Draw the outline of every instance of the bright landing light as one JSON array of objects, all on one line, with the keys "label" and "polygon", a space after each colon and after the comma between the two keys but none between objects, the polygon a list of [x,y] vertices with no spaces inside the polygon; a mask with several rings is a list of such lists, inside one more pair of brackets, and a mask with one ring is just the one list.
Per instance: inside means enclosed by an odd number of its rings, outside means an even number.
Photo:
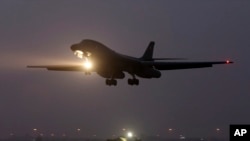
[{"label": "bright landing light", "polygon": [[85,67],[83,68],[90,69],[91,69],[93,65],[92,64],[90,61],[86,60],[83,65]]}]

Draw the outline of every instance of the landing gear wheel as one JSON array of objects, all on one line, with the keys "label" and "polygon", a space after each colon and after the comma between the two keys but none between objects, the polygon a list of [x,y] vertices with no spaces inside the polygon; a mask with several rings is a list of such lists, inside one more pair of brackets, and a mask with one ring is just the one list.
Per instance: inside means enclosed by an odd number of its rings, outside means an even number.
[{"label": "landing gear wheel", "polygon": [[110,80],[108,79],[107,78],[105,82],[107,83],[105,84],[110,86]]},{"label": "landing gear wheel", "polygon": [[128,83],[129,85],[133,85],[133,79],[128,79]]},{"label": "landing gear wheel", "polygon": [[135,78],[133,79],[128,79],[128,84],[131,85],[139,85],[139,80]]},{"label": "landing gear wheel", "polygon": [[109,80],[111,81],[111,85],[112,85],[116,86],[117,84],[117,80],[113,79]]},{"label": "landing gear wheel", "polygon": [[106,79],[106,85],[110,86],[114,85],[115,87],[117,84],[117,80],[113,79]]},{"label": "landing gear wheel", "polygon": [[134,79],[134,83],[135,85],[139,85],[139,80],[138,79]]},{"label": "landing gear wheel", "polygon": [[91,72],[85,72],[85,75],[91,75]]}]

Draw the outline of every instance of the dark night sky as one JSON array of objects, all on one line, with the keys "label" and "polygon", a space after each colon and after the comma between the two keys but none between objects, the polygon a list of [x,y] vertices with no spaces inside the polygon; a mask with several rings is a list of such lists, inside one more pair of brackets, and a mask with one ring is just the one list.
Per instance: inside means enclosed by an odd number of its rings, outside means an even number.
[{"label": "dark night sky", "polygon": [[[58,135],[65,133],[74,136],[77,128],[81,128],[81,136],[90,136],[96,134],[101,137],[109,137],[114,134],[120,134],[122,128],[128,128],[139,134],[168,136],[168,128],[174,128],[176,135],[183,134],[187,136],[227,136],[229,124],[244,123],[250,123],[249,103],[250,93],[250,65],[249,61],[250,45],[250,1],[244,0],[231,0],[209,1],[192,0],[188,1],[180,0],[136,0],[119,1],[115,0],[77,0],[71,1],[67,0],[41,1],[17,0],[0,0],[0,70],[0,110],[1,114],[0,127],[0,136],[7,136],[11,133],[23,135],[27,133],[31,134],[34,127],[44,134],[54,133]],[[174,71],[164,71],[161,79],[140,79],[141,85],[137,87],[127,85],[128,74],[125,80],[118,80],[118,87],[109,87],[105,85],[105,79],[95,74],[88,76],[78,72],[52,72],[36,69],[27,69],[25,65],[56,64],[66,64],[81,61],[73,55],[69,48],[71,44],[77,43],[86,38],[94,39],[103,43],[118,52],[137,57],[141,56],[149,41],[154,40],[156,44],[154,56],[159,57],[179,57],[190,58],[191,60],[208,61],[231,59],[236,63],[231,65],[219,65],[212,68]],[[221,129],[220,135],[216,135],[215,131],[216,127]]]}]

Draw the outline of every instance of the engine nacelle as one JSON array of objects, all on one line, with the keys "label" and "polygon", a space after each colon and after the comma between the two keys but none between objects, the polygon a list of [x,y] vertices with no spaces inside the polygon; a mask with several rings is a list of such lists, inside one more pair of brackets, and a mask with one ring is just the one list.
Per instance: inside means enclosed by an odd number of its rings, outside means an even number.
[{"label": "engine nacelle", "polygon": [[161,76],[161,72],[158,70],[151,68],[147,68],[149,69],[144,69],[141,71],[135,74],[138,76],[144,78],[160,78]]},{"label": "engine nacelle", "polygon": [[126,76],[125,75],[124,73],[120,71],[112,73],[108,71],[100,71],[102,72],[97,72],[97,74],[98,74],[102,77],[107,78],[111,78],[111,77],[115,79],[122,79]]}]

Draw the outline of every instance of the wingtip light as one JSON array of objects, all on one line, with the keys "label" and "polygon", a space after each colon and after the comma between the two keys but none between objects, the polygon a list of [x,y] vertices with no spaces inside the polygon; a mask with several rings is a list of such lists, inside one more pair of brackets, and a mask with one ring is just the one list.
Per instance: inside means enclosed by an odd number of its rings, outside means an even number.
[{"label": "wingtip light", "polygon": [[228,60],[226,60],[226,64],[234,63],[232,61]]}]

